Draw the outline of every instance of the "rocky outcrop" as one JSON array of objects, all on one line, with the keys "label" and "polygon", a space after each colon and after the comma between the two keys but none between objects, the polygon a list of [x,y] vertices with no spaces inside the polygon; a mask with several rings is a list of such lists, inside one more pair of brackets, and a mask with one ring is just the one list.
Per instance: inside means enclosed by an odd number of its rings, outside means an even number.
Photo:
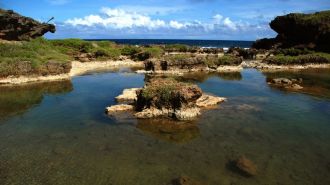
[{"label": "rocky outcrop", "polygon": [[278,87],[293,90],[299,90],[304,88],[301,86],[302,80],[303,82],[302,78],[295,79],[281,78],[276,78],[272,79],[267,79],[268,84]]},{"label": "rocky outcrop", "polygon": [[311,14],[292,13],[287,15],[281,16],[276,17],[270,24],[271,28],[278,33],[277,37],[273,39],[265,39],[259,40],[254,43],[252,47],[258,49],[284,48],[294,47],[299,48],[307,48],[326,52],[330,52],[330,11],[324,11]]},{"label": "rocky outcrop", "polygon": [[125,89],[122,94],[116,97],[115,99],[119,102],[125,102],[132,103],[137,100],[137,97],[136,92],[142,89],[140,88],[133,88],[129,89]]},{"label": "rocky outcrop", "polygon": [[20,15],[11,10],[6,10],[0,9],[0,39],[7,40],[12,40],[17,41],[24,40],[28,40],[42,36],[46,33],[49,32],[54,33],[56,30],[54,25],[52,24],[45,23],[41,23],[31,18]]},{"label": "rocky outcrop", "polygon": [[[124,111],[131,110],[133,105],[136,112],[134,115],[137,118],[143,119],[160,117],[165,118],[170,118],[178,120],[192,120],[201,114],[201,108],[208,108],[225,101],[225,98],[210,96],[212,95],[203,95],[201,89],[196,85],[180,82],[179,82],[171,78],[156,77],[149,79],[144,88],[140,89],[132,89],[124,90],[123,94],[116,98],[127,102],[135,101],[126,106],[122,105],[117,105],[106,108],[109,115],[110,114],[120,111]],[[136,93],[134,97],[134,92]]]},{"label": "rocky outcrop", "polygon": [[153,72],[166,71],[203,71],[207,70],[207,66],[203,57],[197,57],[186,55],[188,56],[180,56],[176,57],[174,56],[166,57],[162,59],[150,59],[145,61],[145,70],[148,71],[155,71]]},{"label": "rocky outcrop", "polygon": [[198,100],[197,98],[196,104],[198,107],[205,108],[209,108],[222,102],[226,101],[226,98],[221,97],[217,97],[209,95],[207,95],[203,94]]}]

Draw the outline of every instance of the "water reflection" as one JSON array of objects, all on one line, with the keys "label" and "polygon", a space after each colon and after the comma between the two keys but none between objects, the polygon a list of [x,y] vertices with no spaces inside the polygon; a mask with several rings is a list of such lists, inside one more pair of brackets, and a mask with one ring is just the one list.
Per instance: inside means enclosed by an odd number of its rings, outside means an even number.
[{"label": "water reflection", "polygon": [[214,77],[218,77],[223,80],[233,81],[237,81],[242,80],[242,76],[240,72],[234,72],[218,73],[214,72],[214,73],[201,72],[195,73],[189,73],[185,74],[180,78],[183,80],[194,82],[198,82],[200,83],[204,82],[210,78]]},{"label": "water reflection", "polygon": [[329,72],[330,74],[330,69],[305,69],[307,70],[289,71],[281,71],[263,72],[267,79],[280,78],[296,79],[300,78],[304,79],[301,85],[303,89],[298,90],[287,88],[282,88],[274,86],[269,86],[273,89],[279,90],[287,92],[296,92],[308,94],[313,96],[320,97],[330,98],[330,79]]},{"label": "water reflection", "polygon": [[176,143],[185,143],[194,139],[200,136],[200,131],[196,123],[188,122],[184,122],[179,123],[175,121],[169,120],[153,119],[151,120],[139,120],[137,125],[135,126],[139,129],[145,133],[145,134],[150,135],[155,138],[166,141]]},{"label": "water reflection", "polygon": [[74,89],[70,80],[65,80],[63,81],[49,82],[41,83],[37,83],[15,86],[0,86],[0,119],[3,119],[7,117],[15,115],[24,113],[32,107],[41,103],[44,95],[47,94],[58,94],[70,92]]}]

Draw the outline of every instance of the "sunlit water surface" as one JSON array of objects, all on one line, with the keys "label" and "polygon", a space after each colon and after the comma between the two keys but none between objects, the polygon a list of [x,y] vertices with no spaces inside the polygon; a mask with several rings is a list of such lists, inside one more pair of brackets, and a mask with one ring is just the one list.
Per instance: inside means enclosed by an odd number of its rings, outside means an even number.
[{"label": "sunlit water surface", "polygon": [[[12,87],[0,87],[0,184],[38,184],[42,185],[53,184],[88,185],[92,184],[135,185],[164,185],[180,175],[185,175],[209,185],[247,185],[251,184],[274,185],[330,185],[330,70],[313,70],[301,72],[261,73],[255,70],[245,70],[241,73],[227,74],[195,74],[184,76],[182,80],[190,81],[199,85],[205,92],[229,98],[227,102],[219,105],[218,109],[206,111],[194,122],[175,124],[167,120],[151,120],[145,121],[123,116],[112,118],[103,113],[106,106],[116,104],[114,97],[121,93],[124,88],[140,87],[144,85],[144,75],[134,73],[127,70],[123,71],[96,73],[76,77],[69,81],[53,82]],[[298,92],[290,92],[270,87],[266,82],[266,77],[303,77],[305,88]],[[258,166],[258,175],[249,179],[230,169],[229,162],[244,154]]]}]

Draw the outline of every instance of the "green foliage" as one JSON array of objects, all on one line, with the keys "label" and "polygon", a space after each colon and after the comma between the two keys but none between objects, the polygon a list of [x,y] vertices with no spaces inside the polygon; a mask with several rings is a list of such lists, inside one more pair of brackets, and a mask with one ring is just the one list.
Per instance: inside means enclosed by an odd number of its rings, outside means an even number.
[{"label": "green foliage", "polygon": [[157,46],[152,46],[154,47],[150,47],[144,48],[144,52],[149,53],[151,58],[161,58],[159,57],[163,56],[164,52],[165,51],[161,48]]},{"label": "green foliage", "polygon": [[141,52],[141,49],[137,47],[131,46],[124,46],[121,50],[121,54],[125,56],[130,56],[132,57],[137,54]]},{"label": "green foliage", "polygon": [[78,52],[82,52],[86,53],[91,51],[93,48],[92,42],[88,41],[86,41],[79,39],[65,39],[61,40],[50,40],[49,42],[53,44],[54,46],[61,47],[63,51]]},{"label": "green foliage", "polygon": [[301,64],[299,65],[308,64],[329,64],[330,62],[330,54],[326,53],[314,53],[312,54],[301,55],[295,56],[286,56],[282,54],[277,55],[266,58],[263,62],[270,64],[283,65]]},{"label": "green foliage", "polygon": [[99,60],[104,60],[111,59],[116,60],[120,57],[120,53],[121,54],[119,49],[115,48],[107,47],[109,48],[97,48],[93,49],[92,53],[93,53],[95,57]]},{"label": "green foliage", "polygon": [[275,55],[280,55],[291,56],[295,56],[308,54],[312,54],[314,52],[312,51],[311,51],[305,48],[304,49],[288,48],[286,49],[279,49],[275,51],[274,52]]},{"label": "green foliage", "polygon": [[168,44],[170,45],[165,45],[165,51],[170,52],[186,52],[188,51],[188,47],[187,45],[179,44]]},{"label": "green foliage", "polygon": [[0,43],[0,63],[12,63],[24,61],[28,61],[33,62],[34,66],[38,66],[38,65],[48,61],[51,60],[59,62],[67,62],[73,59],[69,56],[65,54],[63,54],[59,48],[55,47],[46,40],[42,38],[39,38],[28,42],[16,43],[10,44]]},{"label": "green foliage", "polygon": [[218,58],[218,60],[216,64],[216,65],[220,66],[218,65],[240,65],[242,63],[242,59],[239,57],[234,56],[230,55],[225,55],[223,56]]}]

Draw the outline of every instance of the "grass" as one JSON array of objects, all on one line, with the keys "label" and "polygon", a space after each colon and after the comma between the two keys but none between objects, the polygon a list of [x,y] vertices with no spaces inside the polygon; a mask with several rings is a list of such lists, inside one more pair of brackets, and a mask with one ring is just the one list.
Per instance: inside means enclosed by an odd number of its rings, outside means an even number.
[{"label": "grass", "polygon": [[159,108],[163,107],[167,107],[169,108],[175,106],[176,106],[177,100],[177,93],[182,89],[192,85],[189,83],[179,82],[173,78],[168,77],[170,78],[162,78],[152,79],[152,82],[149,82],[145,88],[143,88],[141,93],[142,97],[145,102],[150,102],[146,104],[154,103],[154,107],[155,106]]},{"label": "grass", "polygon": [[296,64],[300,65],[309,64],[330,64],[330,54],[326,53],[311,53],[313,54],[308,54],[293,56],[286,55],[280,54],[266,58],[264,61],[265,63],[279,65],[291,65]]}]

